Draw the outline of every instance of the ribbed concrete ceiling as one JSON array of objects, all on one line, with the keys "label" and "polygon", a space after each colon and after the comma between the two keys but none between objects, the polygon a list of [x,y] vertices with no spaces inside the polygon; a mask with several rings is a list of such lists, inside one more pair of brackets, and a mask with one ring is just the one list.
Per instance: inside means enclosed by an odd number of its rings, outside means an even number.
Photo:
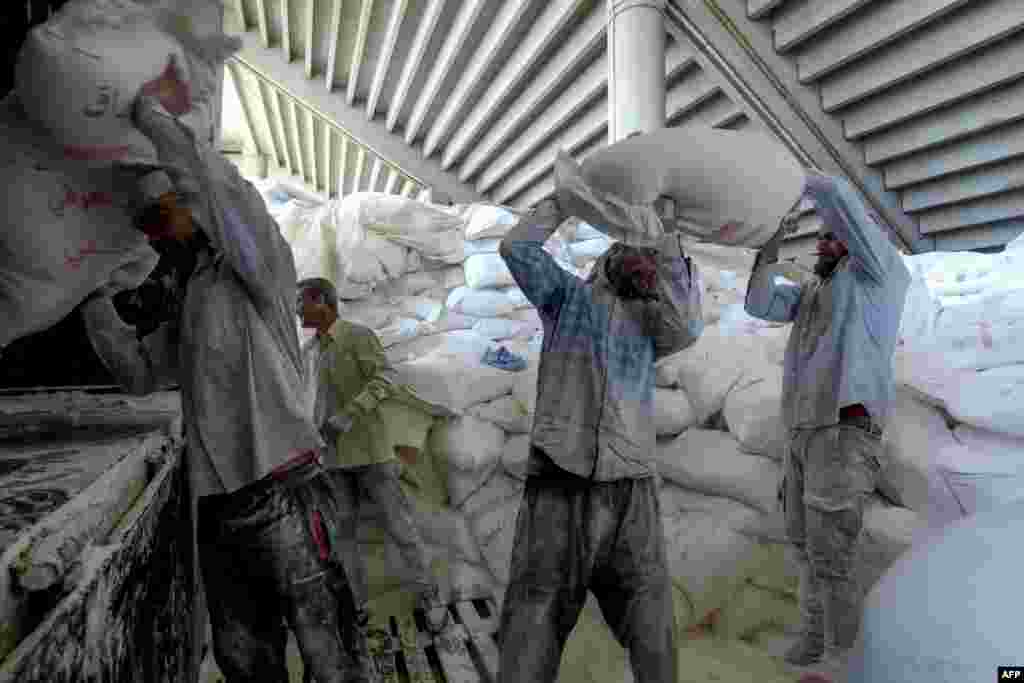
[{"label": "ribbed concrete ceiling", "polygon": [[840,123],[844,139],[861,150],[865,165],[880,172],[885,190],[893,194],[928,248],[943,250],[992,247],[1006,243],[1024,231],[1024,2],[1020,0],[754,0],[733,3],[715,0],[767,61],[777,63],[780,72],[794,75],[791,92],[806,91],[829,119]]},{"label": "ribbed concrete ceiling", "polygon": [[[524,208],[552,190],[551,170],[557,149],[565,148],[578,159],[607,144],[607,98],[606,5],[596,0],[230,0],[226,22],[228,32],[244,32],[245,48],[228,71],[228,88],[237,88],[246,123],[239,132],[258,153],[331,197],[367,190],[412,194],[426,187],[457,202],[487,200]],[[720,77],[706,67],[696,49],[669,37],[664,72],[668,89],[666,116],[671,127],[695,122],[734,129],[758,124],[723,89]]]}]

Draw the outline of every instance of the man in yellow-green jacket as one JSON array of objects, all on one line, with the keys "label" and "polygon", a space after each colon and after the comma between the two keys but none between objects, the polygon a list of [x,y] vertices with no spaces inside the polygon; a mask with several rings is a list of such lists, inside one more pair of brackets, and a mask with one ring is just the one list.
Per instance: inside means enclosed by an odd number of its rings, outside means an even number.
[{"label": "man in yellow-green jacket", "polygon": [[[304,328],[317,329],[316,335],[302,346],[309,401],[313,407],[313,417],[328,446],[326,463],[342,498],[349,498],[355,516],[362,500],[376,502],[383,513],[386,529],[397,545],[413,575],[430,630],[440,633],[447,623],[448,613],[431,570],[426,548],[415,521],[413,503],[399,485],[400,460],[412,465],[425,444],[433,419],[444,412],[418,399],[412,391],[397,383],[395,374],[374,331],[339,318],[337,292],[331,281],[319,278],[299,282],[298,309]],[[364,628],[367,621],[368,587],[365,564],[357,552],[345,566]]]}]

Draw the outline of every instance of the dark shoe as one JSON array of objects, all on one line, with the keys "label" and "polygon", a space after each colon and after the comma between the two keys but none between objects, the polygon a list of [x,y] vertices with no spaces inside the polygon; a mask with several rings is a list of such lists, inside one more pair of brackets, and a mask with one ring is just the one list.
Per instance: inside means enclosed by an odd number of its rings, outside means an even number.
[{"label": "dark shoe", "polygon": [[375,683],[378,679],[375,663],[371,655],[368,640],[370,615],[368,610],[359,610],[355,617],[355,628],[351,628],[345,644],[355,665],[355,669],[346,679],[346,683]]},{"label": "dark shoe", "polygon": [[443,632],[448,627],[451,622],[450,615],[447,605],[442,601],[438,591],[435,590],[421,595],[419,602],[419,606],[423,611],[425,616],[427,628],[431,635],[437,635]]}]

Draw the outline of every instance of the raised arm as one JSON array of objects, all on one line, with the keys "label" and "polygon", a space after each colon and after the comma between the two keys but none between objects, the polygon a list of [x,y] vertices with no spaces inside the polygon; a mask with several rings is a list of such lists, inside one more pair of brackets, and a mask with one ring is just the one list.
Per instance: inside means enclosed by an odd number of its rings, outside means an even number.
[{"label": "raised arm", "polygon": [[744,308],[749,315],[772,322],[784,323],[795,321],[799,303],[802,293],[802,286],[788,281],[782,276],[783,268],[777,263],[779,249],[783,234],[781,230],[773,239],[763,246],[756,259],[748,285]]},{"label": "raised arm", "polygon": [[552,256],[543,249],[544,244],[558,228],[564,217],[556,200],[545,200],[538,205],[511,230],[502,240],[499,251],[515,280],[526,297],[541,313],[552,318],[556,316],[569,289],[575,282],[575,277],[561,268]]},{"label": "raised arm", "polygon": [[813,200],[816,210],[826,229],[834,234],[848,249],[853,270],[878,284],[883,284],[894,268],[905,267],[898,251],[869,213],[863,202],[848,181],[842,178],[816,174],[810,174],[804,192]]},{"label": "raised arm", "polygon": [[105,366],[126,391],[135,395],[151,394],[173,379],[177,364],[177,348],[170,325],[166,323],[140,341],[137,337],[135,328],[125,323],[118,314],[110,297],[105,295],[94,295],[81,306],[80,310],[91,345]]},{"label": "raised arm", "polygon": [[240,176],[236,168],[203,140],[197,138],[191,129],[168,114],[155,98],[144,97],[137,103],[134,119],[137,127],[154,143],[167,170],[159,170],[148,174],[139,182],[145,201],[152,201],[171,192],[182,193],[194,206],[193,215],[215,250],[224,254],[225,260],[237,274],[257,303],[267,305],[274,301],[278,290],[275,265],[278,261],[280,245],[279,230],[258,192]]},{"label": "raised arm", "polygon": [[704,326],[702,306],[702,297],[696,265],[684,253],[678,235],[668,235],[660,240],[656,258],[658,302],[652,305],[649,321],[649,332],[655,344],[655,357],[660,358],[675,353],[694,344],[703,332]]}]

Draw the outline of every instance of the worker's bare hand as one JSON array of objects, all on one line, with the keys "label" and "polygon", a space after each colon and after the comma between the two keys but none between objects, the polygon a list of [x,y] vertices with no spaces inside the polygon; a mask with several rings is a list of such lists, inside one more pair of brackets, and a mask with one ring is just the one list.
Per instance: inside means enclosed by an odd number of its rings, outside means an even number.
[{"label": "worker's bare hand", "polygon": [[534,211],[542,215],[553,215],[563,219],[561,207],[557,200],[553,197],[549,197],[537,203],[534,207]]},{"label": "worker's bare hand", "polygon": [[395,452],[400,461],[406,465],[411,466],[415,466],[418,460],[419,450],[413,447],[407,446],[395,446]]}]

